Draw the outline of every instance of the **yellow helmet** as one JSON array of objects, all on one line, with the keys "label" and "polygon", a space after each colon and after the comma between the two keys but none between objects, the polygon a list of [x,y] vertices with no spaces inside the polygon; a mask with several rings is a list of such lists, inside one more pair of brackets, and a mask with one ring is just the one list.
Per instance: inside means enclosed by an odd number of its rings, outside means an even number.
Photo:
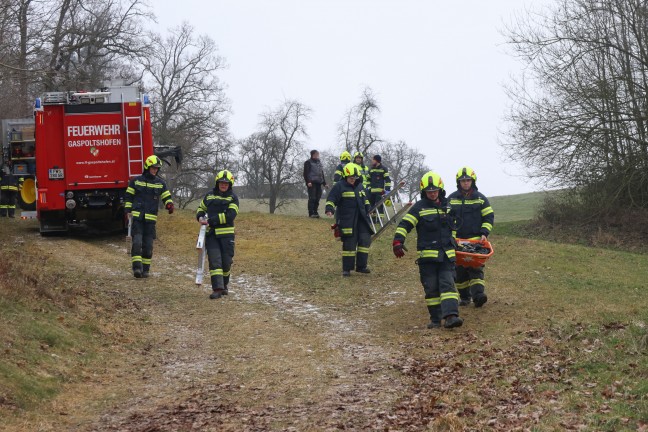
[{"label": "yellow helmet", "polygon": [[346,177],[354,176],[359,178],[362,174],[361,175],[362,170],[360,166],[354,163],[349,163],[344,166],[343,171],[343,175],[346,179]]},{"label": "yellow helmet", "polygon": [[364,156],[362,152],[358,151],[356,152],[355,152],[353,156],[353,160],[355,161],[355,159],[359,157],[364,159]]},{"label": "yellow helmet", "polygon": [[162,162],[161,160],[158,156],[154,155],[150,155],[152,156],[147,157],[144,164],[144,169],[146,170],[152,167],[162,168]]},{"label": "yellow helmet", "polygon": [[441,179],[440,175],[432,171],[428,171],[430,172],[425,173],[422,178],[420,184],[420,191],[435,191],[444,189],[444,184],[442,179]]},{"label": "yellow helmet", "polygon": [[472,168],[464,166],[466,167],[464,167],[460,168],[456,175],[456,181],[472,179],[475,183],[477,179],[477,177],[476,173]]},{"label": "yellow helmet", "polygon": [[351,154],[347,151],[345,151],[341,153],[340,157],[340,161],[345,161],[350,162],[351,160]]},{"label": "yellow helmet", "polygon": [[215,177],[215,182],[217,183],[222,182],[226,182],[230,184],[230,186],[234,186],[234,177],[232,173],[230,171],[226,170],[221,170],[223,171],[218,172],[216,176]]}]

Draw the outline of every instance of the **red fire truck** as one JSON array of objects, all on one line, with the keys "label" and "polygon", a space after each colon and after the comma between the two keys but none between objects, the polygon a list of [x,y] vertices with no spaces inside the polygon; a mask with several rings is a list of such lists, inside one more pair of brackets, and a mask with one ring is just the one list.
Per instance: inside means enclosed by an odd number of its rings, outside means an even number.
[{"label": "red fire truck", "polygon": [[43,98],[36,100],[35,109],[36,168],[37,196],[36,205],[41,234],[65,232],[73,225],[92,224],[104,227],[119,226],[124,223],[124,194],[130,179],[142,173],[144,159],[153,153],[153,147],[148,97],[139,93],[135,87],[117,87],[95,92],[58,92],[46,93]]}]

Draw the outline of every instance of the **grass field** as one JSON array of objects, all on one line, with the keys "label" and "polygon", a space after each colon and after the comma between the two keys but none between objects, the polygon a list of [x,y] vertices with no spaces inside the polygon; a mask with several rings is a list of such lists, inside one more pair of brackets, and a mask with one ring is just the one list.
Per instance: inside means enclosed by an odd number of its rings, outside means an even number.
[{"label": "grass field", "polygon": [[[648,274],[648,255],[637,254],[493,234],[496,253],[487,267],[488,302],[482,309],[462,308],[465,325],[455,331],[426,330],[427,317],[412,251],[402,261],[393,258],[389,235],[373,244],[370,257],[371,274],[340,278],[340,243],[333,240],[327,219],[243,212],[237,220],[237,250],[230,296],[220,301],[208,301],[208,291],[193,284],[197,225],[189,210],[160,218],[151,280],[133,280],[128,271],[129,261],[122,236],[40,239],[31,220],[0,225],[2,256],[20,252],[18,260],[3,260],[0,266],[0,343],[0,417],[6,430],[93,430],[104,431],[179,430],[431,430],[448,431],[471,430],[645,430],[648,426],[648,302],[643,291]],[[523,214],[508,196],[502,203],[492,199],[499,219],[518,220]]]},{"label": "grass field", "polygon": [[[552,192],[533,192],[524,194],[503,196],[489,197],[492,205],[496,213],[496,222],[508,222],[534,219],[537,210],[545,197]],[[278,209],[277,214],[299,216],[307,214],[307,200],[303,199],[297,199],[289,202],[285,207]],[[241,210],[247,212],[251,211],[265,213],[269,212],[267,204],[260,204],[258,201],[250,199],[243,199],[241,202]],[[325,202],[325,196],[320,203],[320,213],[323,214],[323,209]]]}]

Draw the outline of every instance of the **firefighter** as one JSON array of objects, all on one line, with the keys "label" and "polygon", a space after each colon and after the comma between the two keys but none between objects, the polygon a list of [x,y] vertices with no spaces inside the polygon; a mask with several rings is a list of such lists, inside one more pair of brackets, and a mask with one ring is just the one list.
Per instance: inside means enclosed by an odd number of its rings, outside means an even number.
[{"label": "firefighter", "polygon": [[417,248],[420,279],[424,288],[427,307],[430,317],[428,328],[440,328],[442,319],[446,328],[460,327],[464,322],[459,316],[458,302],[459,296],[454,284],[455,250],[456,243],[452,235],[452,220],[449,211],[442,179],[437,173],[431,171],[423,175],[420,183],[421,199],[415,203],[401,221],[396,231],[393,241],[393,252],[397,258],[402,258],[405,254],[406,249],[404,245],[406,237],[411,230],[416,228],[417,234]]},{"label": "firefighter", "polygon": [[[456,238],[480,240],[485,242],[493,228],[494,220],[494,212],[486,196],[479,192],[476,184],[477,176],[474,170],[468,167],[462,167],[456,174],[457,191],[453,192],[449,197],[450,204],[457,221],[458,228],[455,234]],[[476,307],[482,307],[487,301],[487,295],[485,294],[484,267],[475,268],[458,266],[456,270],[456,284],[460,294],[460,305],[467,306],[473,301]]]},{"label": "firefighter", "polygon": [[334,185],[329,194],[326,204],[326,215],[332,217],[335,212],[337,225],[342,241],[342,277],[349,277],[352,270],[361,273],[367,274],[371,271],[367,268],[369,248],[371,243],[371,233],[370,222],[368,214],[369,206],[365,191],[362,187],[361,168],[353,163],[348,163],[343,169],[344,178]]},{"label": "firefighter", "polygon": [[363,153],[358,151],[354,153],[354,163],[361,167],[361,171],[363,183],[363,188],[366,189],[370,186],[370,180],[369,169],[364,163],[364,157]]},{"label": "firefighter", "polygon": [[4,172],[0,172],[0,217],[4,217],[15,218],[16,198],[18,191],[18,186],[15,178],[11,172],[9,166],[4,166]]},{"label": "firefighter", "polygon": [[[381,155],[374,155],[372,161],[372,166],[369,172],[370,176],[369,193],[369,199],[371,207],[375,206],[377,202],[381,200],[383,195],[391,190],[392,184],[390,176],[387,167],[383,165]],[[383,213],[381,205],[379,213]]]},{"label": "firefighter", "polygon": [[159,157],[153,155],[146,158],[144,165],[144,171],[142,175],[130,180],[125,196],[125,210],[131,219],[132,225],[131,229],[132,241],[131,257],[133,273],[136,278],[148,278],[149,274],[153,251],[153,241],[156,237],[156,225],[158,209],[161,200],[170,215],[174,212],[174,205],[165,182],[157,175],[162,165]]},{"label": "firefighter", "polygon": [[341,153],[340,158],[340,164],[338,164],[335,171],[333,180],[333,184],[337,183],[339,181],[344,177],[343,173],[343,169],[345,165],[351,162],[351,154],[347,151],[345,151]]},{"label": "firefighter", "polygon": [[207,250],[212,289],[210,299],[218,299],[228,294],[228,287],[235,246],[235,236],[234,221],[239,211],[239,199],[232,189],[234,182],[234,178],[231,172],[224,170],[215,175],[215,188],[203,198],[199,206],[196,215],[198,222],[204,225],[208,225],[205,246]]},{"label": "firefighter", "polygon": [[310,152],[311,157],[304,164],[303,176],[307,187],[308,197],[308,209],[309,217],[314,218],[319,218],[318,208],[322,193],[322,189],[327,187],[324,172],[319,153],[316,149]]}]

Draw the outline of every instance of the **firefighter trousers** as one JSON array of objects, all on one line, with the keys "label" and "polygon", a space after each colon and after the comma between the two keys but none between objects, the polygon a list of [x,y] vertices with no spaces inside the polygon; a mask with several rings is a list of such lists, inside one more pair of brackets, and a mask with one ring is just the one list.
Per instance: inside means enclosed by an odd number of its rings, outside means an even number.
[{"label": "firefighter trousers", "polygon": [[484,293],[485,288],[484,277],[484,266],[476,268],[457,266],[456,269],[456,286],[459,291],[461,299],[466,300],[475,299],[481,297]]},{"label": "firefighter trousers", "polygon": [[424,288],[426,302],[431,321],[437,323],[451,315],[458,315],[458,303],[459,295],[455,287],[454,280],[454,270],[455,264],[444,257],[444,261],[439,262],[418,261],[421,282]]},{"label": "firefighter trousers", "polygon": [[369,248],[371,244],[371,230],[367,223],[360,219],[356,225],[351,236],[342,237],[342,256],[342,263],[343,271],[351,271],[355,269],[367,269]]},{"label": "firefighter trousers", "polygon": [[208,256],[209,269],[211,282],[213,290],[218,290],[227,289],[229,283],[231,268],[235,251],[235,240],[234,236],[217,237],[214,235],[207,235],[205,244]]},{"label": "firefighter trousers", "polygon": [[139,269],[145,272],[149,271],[151,263],[153,251],[153,242],[156,237],[156,226],[155,222],[149,222],[138,220],[133,220],[131,230],[132,240],[131,257],[133,270],[140,268]]},{"label": "firefighter trousers", "polygon": [[[383,193],[374,193],[368,192],[369,197],[370,207],[373,208],[383,197]],[[377,212],[381,214],[381,215],[384,214],[384,209],[382,205],[377,209]],[[374,217],[374,222],[376,222],[375,218]]]},{"label": "firefighter trousers", "polygon": [[308,210],[309,216],[318,215],[318,210],[319,204],[322,194],[322,184],[313,182],[311,187],[307,188],[308,192]]},{"label": "firefighter trousers", "polygon": [[13,218],[15,214],[16,204],[16,197],[17,193],[13,191],[3,190],[0,193],[0,217],[4,217],[8,216]]}]

